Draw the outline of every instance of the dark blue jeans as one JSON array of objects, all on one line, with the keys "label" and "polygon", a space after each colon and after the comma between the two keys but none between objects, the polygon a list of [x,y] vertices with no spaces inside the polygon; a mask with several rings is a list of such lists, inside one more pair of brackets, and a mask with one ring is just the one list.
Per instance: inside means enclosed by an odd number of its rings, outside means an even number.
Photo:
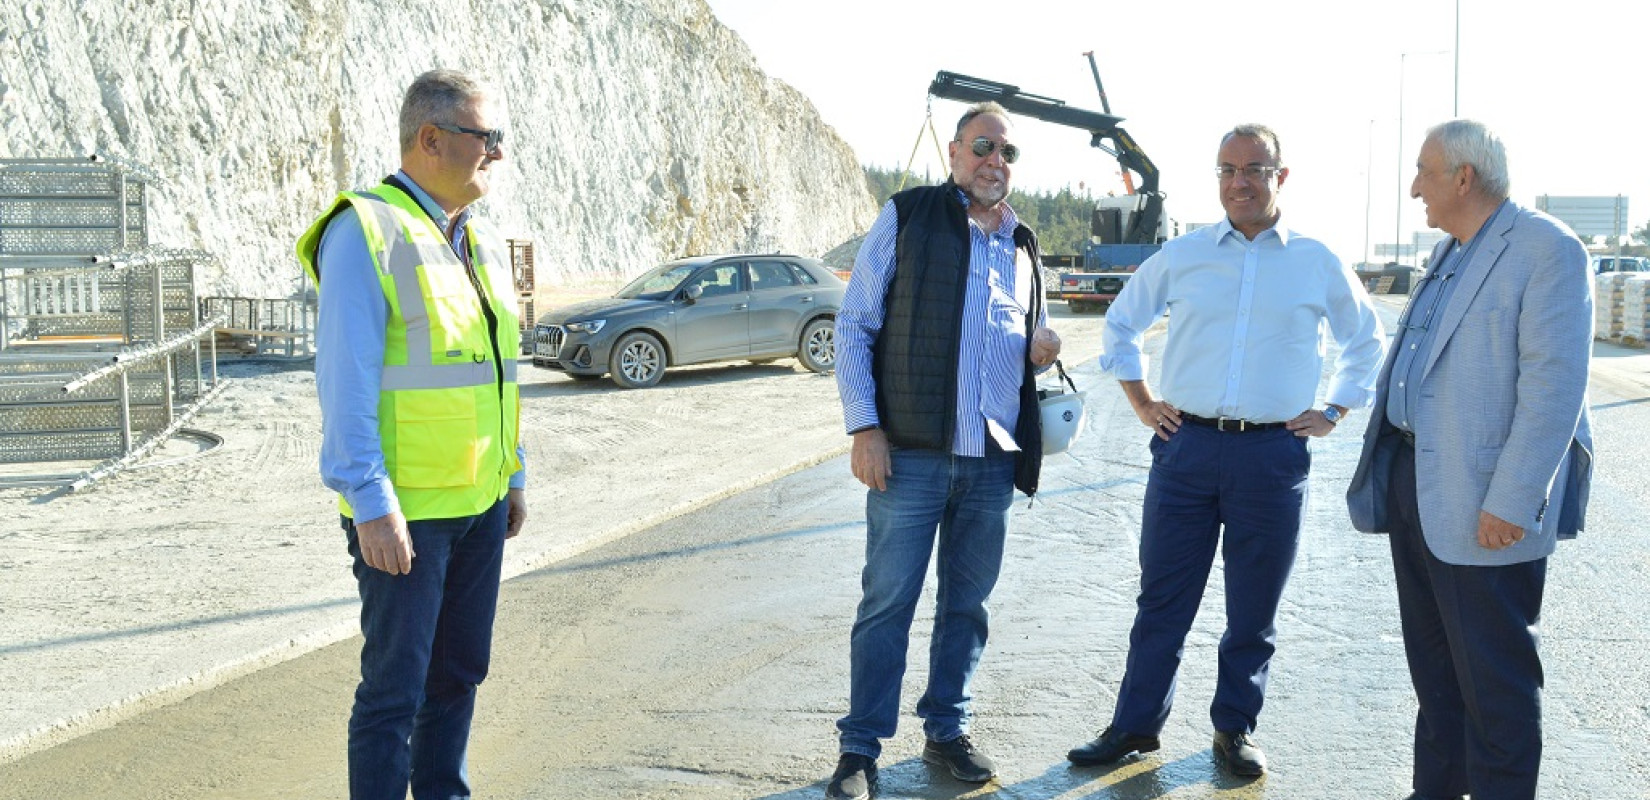
[{"label": "dark blue jeans", "polygon": [[1219,645],[1218,681],[1209,715],[1216,731],[1253,732],[1262,706],[1276,637],[1275,620],[1282,595],[1296,555],[1311,459],[1305,439],[1285,429],[1237,433],[1186,423],[1166,442],[1153,436],[1151,447],[1154,458],[1146,489],[1140,545],[1141,584],[1126,669],[1112,723],[1120,731],[1153,736],[1162,730],[1171,711],[1185,638],[1195,619],[1218,544],[1224,561],[1226,628]]},{"label": "dark blue jeans", "polygon": [[410,521],[409,526],[415,557],[409,574],[395,576],[367,566],[361,557],[354,525],[347,518],[344,524],[362,602],[361,623],[364,640],[361,656],[361,676],[350,721],[348,749],[351,800],[405,800],[409,784],[415,800],[451,800],[471,797],[465,762],[476,689],[487,673],[507,521],[507,501],[501,501],[482,514],[468,518]]},{"label": "dark blue jeans", "polygon": [[984,457],[964,457],[934,450],[898,449],[892,453],[892,473],[885,491],[868,491],[866,562],[862,575],[863,596],[851,637],[851,689],[849,714],[838,721],[841,752],[879,757],[882,739],[895,734],[910,629],[938,534],[936,611],[930,647],[928,688],[916,707],[928,739],[949,742],[968,731],[971,678],[983,652],[988,632],[987,601],[999,574],[1013,485],[1014,456],[1000,453]]}]

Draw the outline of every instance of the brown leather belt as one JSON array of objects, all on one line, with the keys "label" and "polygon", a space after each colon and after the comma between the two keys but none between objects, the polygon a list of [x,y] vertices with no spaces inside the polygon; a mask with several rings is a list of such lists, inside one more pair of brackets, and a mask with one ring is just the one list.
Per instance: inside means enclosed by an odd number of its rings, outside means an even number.
[{"label": "brown leather belt", "polygon": [[1185,421],[1200,425],[1214,428],[1222,432],[1251,432],[1281,428],[1285,426],[1287,422],[1256,422],[1227,417],[1213,418],[1202,417],[1181,411],[1181,417]]}]

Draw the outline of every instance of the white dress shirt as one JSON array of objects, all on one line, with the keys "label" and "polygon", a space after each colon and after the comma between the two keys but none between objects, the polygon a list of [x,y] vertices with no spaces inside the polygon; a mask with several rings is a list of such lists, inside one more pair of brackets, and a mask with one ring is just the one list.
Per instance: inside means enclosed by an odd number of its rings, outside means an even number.
[{"label": "white dress shirt", "polygon": [[1170,241],[1135,272],[1107,312],[1100,366],[1121,381],[1145,380],[1149,363],[1141,348],[1145,331],[1166,312],[1170,316],[1159,395],[1179,410],[1200,416],[1237,418],[1255,422],[1286,421],[1315,406],[1328,332],[1341,347],[1325,402],[1357,409],[1372,403],[1385,348],[1383,330],[1369,296],[1352,271],[1321,243],[1287,229],[1280,222],[1251,241],[1224,220]]}]

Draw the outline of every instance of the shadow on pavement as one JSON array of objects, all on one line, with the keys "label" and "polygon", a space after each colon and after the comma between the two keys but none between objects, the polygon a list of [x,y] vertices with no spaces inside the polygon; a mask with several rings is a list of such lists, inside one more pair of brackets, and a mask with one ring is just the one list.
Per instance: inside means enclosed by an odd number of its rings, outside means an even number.
[{"label": "shadow on pavement", "polygon": [[787,530],[729,541],[667,549],[612,558],[592,560],[577,559],[536,570],[527,575],[548,575],[595,571],[632,564],[639,564],[686,557],[708,553],[741,549],[771,542],[800,538],[864,527],[862,519],[854,521]]},{"label": "shadow on pavement", "polygon": [[0,655],[101,641],[137,637],[154,634],[188,630],[348,606],[358,603],[358,598],[351,596],[327,601],[262,609],[240,613],[196,618],[163,624],[132,627],[111,631],[12,644],[0,645]]},{"label": "shadow on pavement", "polygon": [[[960,783],[938,768],[917,759],[908,759],[881,768],[880,787],[875,796],[881,800],[1096,800],[1153,800],[1175,796],[1241,799],[1264,797],[1264,778],[1253,780],[1231,777],[1217,768],[1211,752],[1206,750],[1168,763],[1135,757],[1107,767],[1079,768],[1063,762],[1051,766],[1041,775],[1006,785],[995,782],[979,785]],[[807,786],[763,796],[755,800],[818,800],[823,797],[827,781],[823,779]]]}]

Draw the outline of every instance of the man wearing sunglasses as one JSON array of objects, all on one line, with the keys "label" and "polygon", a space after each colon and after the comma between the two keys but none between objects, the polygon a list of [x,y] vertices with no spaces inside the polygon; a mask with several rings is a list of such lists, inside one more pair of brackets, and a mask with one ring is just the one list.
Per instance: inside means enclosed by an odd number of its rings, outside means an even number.
[{"label": "man wearing sunglasses", "polygon": [[[1226,628],[1219,645],[1218,680],[1211,709],[1215,756],[1230,773],[1248,778],[1264,773],[1265,757],[1253,738],[1266,689],[1280,599],[1295,558],[1311,462],[1306,437],[1329,435],[1348,410],[1370,404],[1383,352],[1383,332],[1371,300],[1354,274],[1324,245],[1283,226],[1277,196],[1288,176],[1276,134],[1262,125],[1240,125],[1221,137],[1214,177],[1226,219],[1171,241],[1139,267],[1108,311],[1101,365],[1119,381],[1140,422],[1151,431],[1152,466],[1147,481],[1139,542],[1140,587],[1126,667],[1110,722],[1096,739],[1067,753],[1074,765],[1097,765],[1160,749],[1159,735],[1170,714],[1183,647],[1219,546],[1224,560]],[[1161,397],[1151,391],[1142,345],[1145,332],[1172,307],[1161,367]],[[1325,330],[1342,346],[1322,404],[1318,398]]]},{"label": "man wearing sunglasses", "polygon": [[951,177],[944,184],[901,191],[886,204],[860,249],[836,327],[839,387],[855,477],[868,487],[866,561],[862,577],[863,595],[851,636],[850,712],[838,722],[840,758],[826,797],[865,799],[876,791],[881,740],[895,734],[910,627],[937,537],[938,599],[930,648],[928,688],[917,704],[927,741],[922,757],[963,781],[983,784],[995,775],[995,766],[969,739],[970,683],[987,638],[987,600],[999,573],[1012,491],[1035,492],[1041,457],[1041,429],[1034,371],[1054,363],[1061,345],[1047,326],[1036,238],[1007,205],[1013,163],[1019,158],[1005,111],[994,102],[973,106],[960,118],[950,150]]},{"label": "man wearing sunglasses", "polygon": [[341,519],[362,603],[361,676],[348,729],[349,795],[353,800],[423,798],[470,797],[465,756],[477,688],[487,671],[504,543],[520,531],[526,519],[524,459],[517,430],[516,354],[520,351],[514,288],[506,249],[471,206],[488,192],[491,165],[503,158],[502,129],[492,126],[492,108],[484,89],[461,73],[439,69],[419,76],[405,93],[400,114],[401,169],[371,190],[343,193],[298,241],[298,257],[319,288],[316,375],[323,420],[320,462],[323,481],[338,493]]}]

